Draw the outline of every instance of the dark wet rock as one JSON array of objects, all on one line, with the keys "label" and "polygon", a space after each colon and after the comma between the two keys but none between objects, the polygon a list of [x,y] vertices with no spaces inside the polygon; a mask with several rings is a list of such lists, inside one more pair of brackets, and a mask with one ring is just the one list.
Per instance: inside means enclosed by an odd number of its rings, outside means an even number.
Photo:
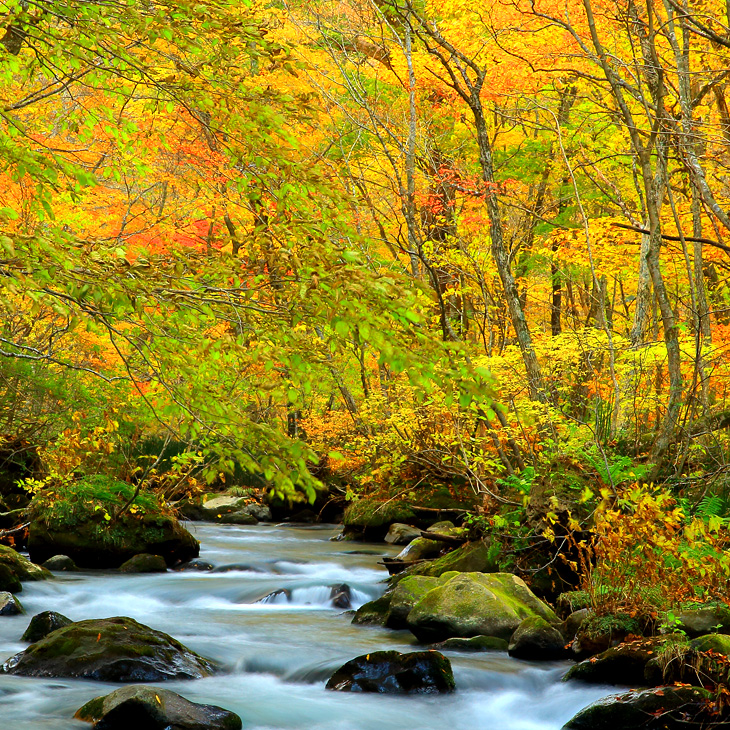
[{"label": "dark wet rock", "polygon": [[564,658],[567,654],[564,637],[558,629],[540,616],[533,616],[525,619],[520,623],[510,639],[508,649],[510,656],[521,659],[532,660],[554,660]]},{"label": "dark wet rock", "polygon": [[268,522],[272,521],[272,514],[269,506],[256,502],[254,502],[249,504],[242,510],[248,513],[260,522]]},{"label": "dark wet rock", "polygon": [[440,584],[440,578],[425,576],[408,576],[401,580],[391,594],[390,606],[385,623],[389,628],[399,629],[408,628],[407,620],[408,615],[419,600],[428,592]]},{"label": "dark wet rock", "polygon": [[45,637],[54,631],[69,625],[74,622],[65,616],[55,611],[45,611],[33,616],[26,630],[20,639],[26,642],[33,643],[38,641]]},{"label": "dark wet rock", "polygon": [[194,703],[169,690],[147,686],[133,685],[116,690],[110,694],[90,701],[77,711],[74,718],[93,723],[94,730],[131,730],[135,728],[139,730],[241,730],[242,722],[239,716],[232,712],[216,706]]},{"label": "dark wet rock", "polygon": [[428,651],[405,653],[394,651],[377,651],[356,658],[348,662],[335,672],[327,683],[326,689],[342,691],[409,694],[438,693],[452,692],[455,687],[450,661],[438,651]]},{"label": "dark wet rock", "polygon": [[78,567],[72,559],[65,555],[55,555],[44,562],[42,566],[48,570],[59,572],[65,571],[67,572],[78,571]]},{"label": "dark wet rock", "polygon": [[214,664],[193,652],[168,635],[141,624],[128,617],[117,617],[105,619],[94,619],[76,622],[55,631],[5,662],[2,670],[10,674],[41,677],[74,677],[113,682],[148,682],[178,679],[194,679],[210,675],[217,669]]},{"label": "dark wet rock", "polygon": [[363,625],[384,625],[390,607],[391,595],[386,594],[372,601],[363,604],[355,613],[351,623]]},{"label": "dark wet rock", "polygon": [[215,567],[212,563],[201,559],[195,559],[174,567],[173,570],[181,572],[195,571],[204,572],[214,571]]},{"label": "dark wet rock", "polygon": [[421,642],[432,643],[454,637],[468,637],[480,635],[494,636],[508,640],[522,621],[530,616],[538,616],[551,623],[559,623],[557,617],[550,608],[536,597],[519,577],[506,573],[446,573],[440,577],[441,584],[426,593],[408,613],[407,626]]},{"label": "dark wet rock", "polygon": [[158,573],[167,571],[167,565],[165,559],[159,555],[154,555],[147,553],[141,553],[131,558],[125,562],[119,567],[119,571],[125,573]]},{"label": "dark wet rock", "polygon": [[0,592],[0,616],[6,616],[19,615],[25,613],[25,611],[19,599],[9,592]]},{"label": "dark wet rock", "polygon": [[384,539],[386,543],[397,545],[407,545],[416,538],[420,537],[421,533],[420,529],[404,523],[392,523]]},{"label": "dark wet rock", "polygon": [[431,648],[436,650],[443,651],[447,650],[469,652],[498,651],[502,651],[506,652],[508,649],[508,641],[490,636],[476,636],[469,638],[451,638],[437,644],[432,645]]},{"label": "dark wet rock", "polygon": [[351,589],[349,585],[345,584],[340,584],[331,586],[330,599],[333,607],[343,609],[349,609],[351,606]]},{"label": "dark wet rock", "polygon": [[564,681],[575,680],[593,684],[623,685],[634,686],[648,686],[655,683],[646,677],[646,671],[647,665],[656,655],[661,645],[665,640],[661,638],[652,638],[627,642],[608,649],[599,654],[572,666],[564,677]]},{"label": "dark wet rock", "polygon": [[707,711],[707,702],[712,696],[709,691],[696,687],[663,687],[640,691],[634,691],[600,700],[583,709],[566,724],[563,730],[685,730],[689,727],[717,727],[724,726],[723,718],[715,718],[715,724],[704,724],[711,719]]}]

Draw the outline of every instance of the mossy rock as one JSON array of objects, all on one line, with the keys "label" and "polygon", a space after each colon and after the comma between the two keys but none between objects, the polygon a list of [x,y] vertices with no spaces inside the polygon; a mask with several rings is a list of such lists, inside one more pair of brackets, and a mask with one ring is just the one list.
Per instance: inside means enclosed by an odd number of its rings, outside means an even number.
[{"label": "mossy rock", "polygon": [[401,573],[392,576],[389,582],[394,585],[409,575],[420,575],[438,577],[447,572],[472,572],[491,573],[498,572],[497,554],[485,540],[480,540],[467,543],[438,558],[409,567]]},{"label": "mossy rock", "polygon": [[565,657],[567,653],[563,636],[559,630],[540,616],[531,616],[521,622],[510,639],[508,649],[510,656],[520,659],[531,660],[557,660]]},{"label": "mossy rock", "polygon": [[355,613],[351,623],[365,625],[384,625],[388,614],[392,594],[386,594],[365,604],[363,604]]},{"label": "mossy rock", "polygon": [[357,528],[364,531],[380,528],[385,530],[393,523],[409,522],[415,519],[415,513],[409,504],[402,500],[385,500],[369,497],[363,497],[349,504],[343,515],[343,525],[348,528]]},{"label": "mossy rock", "polygon": [[468,638],[451,638],[439,643],[431,645],[431,648],[440,651],[448,651],[476,652],[495,651],[506,652],[508,649],[508,643],[506,640],[491,636],[486,636],[480,635]]},{"label": "mossy rock", "polygon": [[232,712],[216,706],[193,703],[173,692],[160,688],[136,685],[118,689],[108,695],[91,700],[77,711],[74,717],[80,720],[93,723],[95,730],[120,730],[128,728],[139,728],[143,730],[162,730],[169,728],[176,730],[241,730],[242,722],[239,716]]},{"label": "mossy rock", "polygon": [[170,509],[161,504],[157,496],[150,493],[140,493],[135,499],[133,507],[116,519],[108,518],[122,508],[135,494],[134,486],[96,474],[62,490],[37,495],[29,509],[31,521],[28,548],[32,560],[41,563],[58,554],[68,555],[80,568],[115,568],[139,553],[148,553],[162,556],[168,565],[189,561],[199,555],[199,543],[177,520]]},{"label": "mossy rock", "polygon": [[407,628],[407,619],[408,615],[417,602],[428,592],[440,584],[440,578],[425,576],[408,576],[400,581],[390,596],[390,605],[385,623],[389,628],[398,629]]},{"label": "mossy rock", "polygon": [[154,555],[147,553],[140,553],[127,560],[120,566],[119,571],[123,573],[153,573],[166,572],[167,566],[164,558],[159,555]]},{"label": "mossy rock", "polygon": [[333,674],[327,683],[326,689],[340,691],[367,692],[397,694],[424,694],[449,693],[455,689],[455,685],[450,661],[438,651],[425,651],[406,653],[394,651],[378,651],[357,657],[344,665]]},{"label": "mossy rock", "polygon": [[637,618],[624,613],[602,615],[590,615],[582,623],[573,641],[572,649],[577,658],[583,658],[601,653],[611,647],[619,644],[631,635],[639,636],[643,633],[641,624]]},{"label": "mossy rock", "polygon": [[532,593],[523,580],[511,574],[500,573],[488,574],[471,572],[465,573],[444,574],[444,582],[424,595],[411,610],[407,619],[408,627],[420,641],[431,643],[454,637],[468,637],[480,635],[493,636],[507,640],[525,618],[539,616],[549,622],[557,624],[559,620],[552,610]]},{"label": "mossy rock", "polygon": [[[712,696],[709,691],[701,688],[687,686],[685,687],[664,687],[640,691],[635,691],[613,696],[597,701],[579,712],[564,726],[563,730],[685,730],[689,727],[720,727],[722,718],[715,718],[713,723],[707,705]],[[692,721],[689,725],[688,718]]]},{"label": "mossy rock", "polygon": [[694,639],[689,642],[689,646],[694,650],[704,652],[712,651],[730,657],[730,636],[722,634],[713,633],[701,636]]},{"label": "mossy rock", "polygon": [[2,668],[5,673],[24,676],[82,678],[108,682],[149,682],[165,680],[196,679],[213,674],[216,669],[215,664],[193,652],[167,634],[154,630],[127,617],[79,621],[58,629],[6,661]]},{"label": "mossy rock", "polygon": [[[33,581],[44,580],[52,577],[51,573],[47,570],[36,564],[10,547],[0,545],[0,569],[5,568],[5,575],[12,574],[18,581]],[[1,580],[3,573],[0,573]]]}]

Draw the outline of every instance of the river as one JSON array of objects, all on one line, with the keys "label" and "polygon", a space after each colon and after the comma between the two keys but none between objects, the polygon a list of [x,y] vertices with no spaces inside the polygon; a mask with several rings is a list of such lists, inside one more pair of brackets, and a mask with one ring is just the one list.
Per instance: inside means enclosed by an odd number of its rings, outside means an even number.
[{"label": "river", "polygon": [[[454,668],[457,690],[453,695],[404,697],[333,692],[323,689],[327,677],[349,658],[378,649],[416,650],[417,646],[410,632],[351,625],[351,614],[331,606],[329,585],[345,583],[351,587],[353,608],[381,594],[386,573],[376,561],[398,551],[390,546],[330,541],[337,530],[334,526],[259,525],[251,527],[193,524],[190,528],[201,542],[201,557],[217,566],[238,566],[225,572],[170,572],[163,574],[126,575],[110,572],[59,573],[53,581],[26,583],[20,596],[28,615],[0,618],[0,662],[26,647],[19,640],[32,614],[53,609],[75,620],[123,615],[170,634],[194,650],[225,664],[226,674],[199,680],[163,684],[193,701],[219,705],[240,714],[246,730],[557,730],[579,709],[616,689],[560,683],[567,662],[533,663],[516,660],[498,652],[473,654],[448,652]],[[78,680],[29,678],[0,675],[0,727],[16,730],[67,730],[90,727],[70,718],[87,700],[115,689],[118,685]],[[266,596],[283,588],[288,592],[263,601]]]}]

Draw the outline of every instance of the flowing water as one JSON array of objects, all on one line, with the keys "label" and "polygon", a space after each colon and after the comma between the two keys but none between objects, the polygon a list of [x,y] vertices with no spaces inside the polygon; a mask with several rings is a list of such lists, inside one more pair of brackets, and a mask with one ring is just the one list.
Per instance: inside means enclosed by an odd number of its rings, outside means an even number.
[{"label": "flowing water", "polygon": [[[194,681],[167,682],[163,685],[194,701],[220,705],[241,715],[246,730],[471,730],[557,730],[578,710],[612,689],[560,683],[568,663],[531,663],[515,660],[502,653],[448,653],[454,668],[457,690],[453,695],[404,697],[333,692],[324,690],[325,679],[341,664],[357,655],[381,649],[416,650],[416,644],[410,632],[351,625],[351,614],[332,606],[331,586],[350,585],[353,608],[381,594],[386,573],[378,564],[380,557],[397,552],[388,546],[329,541],[335,527],[193,525],[191,529],[202,542],[201,557],[226,571],[128,575],[100,572],[57,574],[56,580],[25,584],[21,598],[28,615],[0,618],[0,662],[26,647],[19,640],[32,614],[53,609],[75,620],[123,615],[170,634],[191,648],[226,665],[226,674]],[[89,699],[112,691],[117,685],[77,680],[28,678],[0,675],[0,727],[16,730],[67,730],[89,726],[69,718]]]}]

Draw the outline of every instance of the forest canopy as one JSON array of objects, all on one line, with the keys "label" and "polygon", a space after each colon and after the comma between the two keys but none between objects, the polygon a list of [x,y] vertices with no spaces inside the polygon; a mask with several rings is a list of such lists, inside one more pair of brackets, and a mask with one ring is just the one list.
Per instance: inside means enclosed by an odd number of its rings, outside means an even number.
[{"label": "forest canopy", "polygon": [[568,465],[611,489],[640,475],[669,481],[699,499],[708,483],[726,500],[728,342],[730,335],[728,268],[730,125],[730,11],[719,1],[504,0],[481,6],[456,0],[92,2],[0,2],[0,437],[32,447],[66,473],[108,471],[129,479],[145,454],[156,464],[170,447],[207,481],[240,472],[254,474],[283,495],[312,497],[325,475],[351,488],[416,489],[420,483],[456,483],[499,503],[505,479],[528,489],[534,477]]}]

